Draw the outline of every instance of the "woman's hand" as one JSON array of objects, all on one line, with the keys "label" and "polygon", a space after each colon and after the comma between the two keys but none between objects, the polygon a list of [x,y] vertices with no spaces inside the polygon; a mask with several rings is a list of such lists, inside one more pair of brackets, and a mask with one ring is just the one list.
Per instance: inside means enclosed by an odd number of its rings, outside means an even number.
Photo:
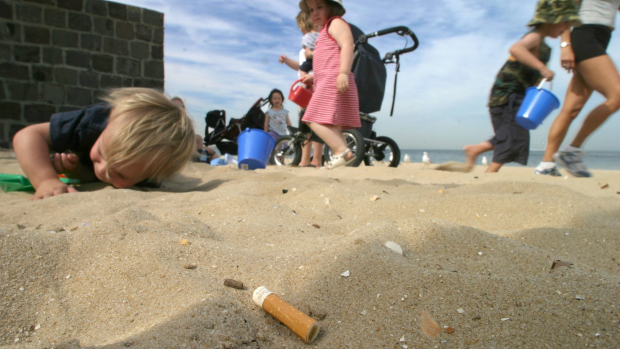
[{"label": "woman's hand", "polygon": [[572,71],[574,71],[576,66],[575,61],[575,56],[573,51],[571,47],[567,46],[568,47],[561,48],[561,64],[564,69],[569,73]]},{"label": "woman's hand", "polygon": [[337,88],[339,93],[342,94],[349,90],[349,81],[348,74],[340,73],[339,72],[337,79]]}]

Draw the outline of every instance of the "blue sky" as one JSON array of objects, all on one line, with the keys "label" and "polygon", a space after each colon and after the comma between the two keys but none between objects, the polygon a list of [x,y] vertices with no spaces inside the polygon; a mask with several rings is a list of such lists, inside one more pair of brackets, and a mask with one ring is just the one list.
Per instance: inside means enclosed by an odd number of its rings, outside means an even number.
[{"label": "blue sky", "polygon": [[[343,17],[367,33],[403,24],[413,30],[421,41],[419,49],[402,57],[394,116],[389,118],[394,69],[394,65],[388,66],[387,88],[381,112],[375,113],[378,119],[373,128],[380,135],[391,137],[404,149],[460,149],[465,144],[479,143],[493,134],[486,105],[489,91],[496,73],[508,56],[508,48],[527,31],[525,25],[533,14],[536,1],[476,0],[384,0],[380,1],[358,0],[343,0],[348,13]],[[184,99],[200,133],[204,133],[204,116],[208,110],[225,109],[229,117],[241,118],[257,98],[266,96],[272,88],[279,88],[286,94],[297,73],[278,62],[279,54],[285,54],[295,59],[300,48],[301,35],[294,20],[299,10],[297,0],[121,0],[121,2],[165,13],[165,55],[166,93],[171,96],[180,96]],[[584,145],[587,150],[620,150],[617,134],[620,127],[620,117],[615,115]],[[559,67],[559,39],[548,39],[547,43],[554,49],[549,66],[557,74],[551,89],[562,102],[570,76]],[[405,46],[404,39],[394,35],[374,39],[370,42],[382,53]],[[545,123],[532,133],[532,149],[544,149],[548,129],[556,110]],[[574,135],[586,113],[603,100],[595,94],[571,128],[567,141]],[[619,37],[614,33],[608,52],[615,58],[620,57]],[[289,101],[284,104],[291,113],[291,120],[296,123],[296,105]]]}]

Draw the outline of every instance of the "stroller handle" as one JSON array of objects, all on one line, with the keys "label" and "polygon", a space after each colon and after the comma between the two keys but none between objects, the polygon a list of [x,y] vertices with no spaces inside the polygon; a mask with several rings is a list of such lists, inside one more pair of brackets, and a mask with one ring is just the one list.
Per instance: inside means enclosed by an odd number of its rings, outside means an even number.
[{"label": "stroller handle", "polygon": [[400,36],[404,36],[406,35],[410,37],[414,43],[413,46],[391,52],[392,55],[398,55],[414,51],[419,46],[419,42],[417,37],[412,30],[407,27],[403,26],[394,27],[385,29],[375,32],[367,34],[362,35],[358,40],[359,43],[363,43],[369,38],[387,35],[388,34],[395,33]]}]

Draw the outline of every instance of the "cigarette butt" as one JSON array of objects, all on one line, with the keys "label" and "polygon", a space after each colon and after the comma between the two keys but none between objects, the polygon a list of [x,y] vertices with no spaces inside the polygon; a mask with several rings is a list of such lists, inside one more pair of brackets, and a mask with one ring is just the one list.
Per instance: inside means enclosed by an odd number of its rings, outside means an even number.
[{"label": "cigarette butt", "polygon": [[311,343],[317,337],[320,327],[316,320],[299,311],[263,286],[261,286],[254,291],[253,296],[253,301],[267,312],[285,325],[303,340],[307,344]]}]

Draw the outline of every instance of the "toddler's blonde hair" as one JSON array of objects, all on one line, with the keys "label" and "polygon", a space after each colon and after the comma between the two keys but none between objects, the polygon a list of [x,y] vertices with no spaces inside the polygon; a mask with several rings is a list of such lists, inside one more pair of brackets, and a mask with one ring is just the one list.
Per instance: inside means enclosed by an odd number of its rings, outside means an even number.
[{"label": "toddler's blonde hair", "polygon": [[177,173],[189,162],[196,149],[195,133],[192,119],[187,114],[184,108],[177,105],[160,92],[152,89],[144,88],[120,88],[112,90],[102,99],[112,107],[109,123],[114,122],[118,125],[115,132],[111,137],[105,153],[108,173],[112,169],[118,170],[126,167],[142,165],[146,162],[142,172],[148,179],[160,181]]},{"label": "toddler's blonde hair", "polygon": [[305,34],[310,32],[314,29],[314,25],[308,14],[302,11],[300,11],[296,18],[299,29]]}]

